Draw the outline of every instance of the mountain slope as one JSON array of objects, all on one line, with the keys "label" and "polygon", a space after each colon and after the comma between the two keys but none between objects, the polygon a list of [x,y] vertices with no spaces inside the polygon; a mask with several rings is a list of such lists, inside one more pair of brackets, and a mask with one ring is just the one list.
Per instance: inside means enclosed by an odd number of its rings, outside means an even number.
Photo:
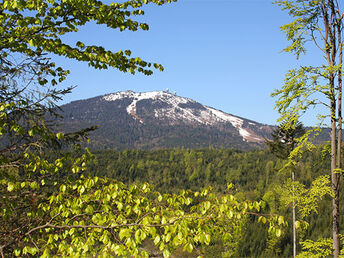
[{"label": "mountain slope", "polygon": [[241,149],[249,149],[263,146],[265,137],[269,137],[273,127],[235,116],[201,104],[191,99],[182,97],[163,91],[158,91],[139,93],[131,91],[124,91],[84,100],[75,101],[62,106],[63,114],[62,128],[65,132],[95,125],[99,125],[99,129],[92,133],[92,148],[116,148],[120,149],[131,148],[149,149],[156,148],[186,147],[191,148],[198,148],[211,146],[218,147],[231,147]]}]

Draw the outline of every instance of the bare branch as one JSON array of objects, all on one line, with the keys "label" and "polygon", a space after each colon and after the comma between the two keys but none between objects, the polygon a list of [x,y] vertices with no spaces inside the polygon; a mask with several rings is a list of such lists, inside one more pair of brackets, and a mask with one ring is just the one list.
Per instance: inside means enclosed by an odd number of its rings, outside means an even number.
[{"label": "bare branch", "polygon": [[40,250],[36,243],[34,242],[30,234],[28,235],[31,241],[37,249],[39,251]]}]

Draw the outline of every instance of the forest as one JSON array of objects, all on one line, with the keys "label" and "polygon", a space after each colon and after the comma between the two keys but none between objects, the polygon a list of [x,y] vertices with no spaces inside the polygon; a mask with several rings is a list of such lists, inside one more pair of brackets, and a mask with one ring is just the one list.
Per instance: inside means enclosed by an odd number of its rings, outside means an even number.
[{"label": "forest", "polygon": [[[149,182],[156,191],[173,193],[185,189],[197,190],[201,188],[211,187],[219,194],[226,192],[226,184],[233,183],[232,193],[239,200],[263,200],[261,213],[277,213],[284,216],[290,225],[292,224],[291,211],[291,204],[287,205],[281,201],[281,197],[285,183],[291,176],[290,171],[283,170],[286,161],[276,157],[269,150],[261,150],[245,152],[228,149],[216,149],[211,148],[198,150],[192,149],[168,149],[152,151],[134,150],[117,151],[111,150],[94,152],[95,158],[93,165],[89,166],[92,175],[114,178],[128,184],[136,183]],[[286,228],[282,236],[278,240],[273,236],[269,238],[265,225],[257,223],[257,217],[249,216],[242,231],[243,237],[238,244],[238,252],[233,256],[248,257],[292,257],[292,234],[290,228]],[[317,177],[327,175],[329,153],[324,153],[321,145],[317,149],[304,155],[296,172],[296,180],[309,187]],[[331,238],[330,223],[330,210],[324,212],[330,203],[330,194],[319,201],[319,208],[322,212],[311,214],[304,219],[311,226],[301,229],[298,233],[298,238],[315,240],[319,238]],[[212,241],[211,257],[220,256],[222,246]]]},{"label": "forest", "polygon": [[[57,103],[75,88],[58,86],[66,80],[70,71],[54,62],[54,56],[85,63],[96,69],[116,69],[125,73],[149,75],[165,69],[161,64],[149,62],[133,56],[130,50],[109,51],[101,45],[88,45],[80,40],[72,44],[65,37],[89,24],[106,27],[111,30],[148,31],[150,26],[138,18],[145,14],[144,5],[167,5],[176,0],[138,0],[112,2],[93,0],[5,0],[0,3],[0,247],[0,257],[253,257],[339,257],[344,254],[342,233],[343,223],[342,170],[343,156],[342,144],[343,10],[338,0],[278,0],[274,3],[288,13],[291,22],[281,26],[289,44],[283,51],[295,54],[298,60],[306,51],[309,42],[322,51],[322,64],[291,68],[286,74],[283,85],[271,94],[275,99],[275,108],[279,114],[278,125],[265,149],[245,152],[230,148],[134,150],[89,150],[84,144],[96,127],[92,126],[68,133],[57,129],[61,116]],[[305,113],[314,113],[314,106],[324,106],[318,114],[319,124],[308,130],[300,130],[300,120]],[[329,121],[330,142],[315,145],[314,138]]]}]

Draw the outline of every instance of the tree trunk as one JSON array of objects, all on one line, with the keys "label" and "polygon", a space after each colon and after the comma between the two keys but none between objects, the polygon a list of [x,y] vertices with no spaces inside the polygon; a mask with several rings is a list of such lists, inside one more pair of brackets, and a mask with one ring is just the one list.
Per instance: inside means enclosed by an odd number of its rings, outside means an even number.
[{"label": "tree trunk", "polygon": [[[296,224],[295,226],[296,220],[296,212],[295,208],[294,193],[294,184],[293,185],[293,201],[292,205],[293,205],[292,209],[293,221],[293,257],[295,258],[297,254],[296,247],[297,240],[296,237]],[[292,180],[293,184],[295,181],[295,174],[293,170],[292,172]]]},{"label": "tree trunk", "polygon": [[333,210],[332,214],[333,218],[333,246],[334,252],[333,250],[333,255],[335,258],[339,257],[340,248],[339,229],[339,211],[338,213],[339,207],[339,203],[338,184],[338,174],[337,174],[332,173],[332,188],[334,192],[333,203]]},{"label": "tree trunk", "polygon": [[[339,255],[340,248],[339,231],[339,186],[340,176],[339,172],[342,167],[341,160],[341,156],[342,134],[342,70],[341,72],[342,66],[342,52],[343,48],[341,40],[341,35],[342,31],[341,22],[337,22],[337,32],[339,53],[339,57],[338,61],[340,66],[340,70],[338,72],[338,105],[337,110],[338,110],[337,114],[338,118],[338,125],[337,148],[337,167],[338,171],[336,174],[336,189],[334,202],[336,202],[336,207],[338,210],[337,214],[336,212],[337,218],[337,222],[336,229],[339,233],[333,236],[337,238],[336,247],[334,255],[338,254],[337,258]],[[334,243],[335,245],[335,240]]]},{"label": "tree trunk", "polygon": [[[330,72],[329,77],[330,104],[331,126],[331,184],[334,195],[332,201],[332,217],[333,247],[333,255],[335,258],[339,257],[340,248],[339,229],[339,175],[337,169],[340,162],[340,156],[338,160],[337,152],[339,143],[337,136],[337,121],[337,104],[338,102],[338,108],[341,108],[341,103],[336,99],[335,74],[334,72]],[[336,65],[337,46],[336,35],[338,30],[337,23],[337,15],[334,0],[321,0],[321,10],[323,17],[325,33],[324,39],[326,55],[328,66],[332,67]]]},{"label": "tree trunk", "polygon": [[337,166],[336,158],[337,148],[337,140],[336,135],[337,137],[336,130],[337,132],[336,123],[336,104],[332,99],[331,104],[331,176],[332,188],[334,195],[332,203],[332,208],[333,230],[333,255],[335,258],[339,257],[340,246],[339,235],[339,179],[338,174],[336,170]]},{"label": "tree trunk", "polygon": [[340,70],[338,72],[338,134],[337,161],[337,168],[340,169],[342,168],[341,159],[341,154],[342,134],[342,72],[343,66],[342,68],[343,62],[343,47],[341,35],[342,31],[342,26],[341,22],[338,22],[337,25],[338,42],[339,54],[339,61],[338,65],[340,66]]}]

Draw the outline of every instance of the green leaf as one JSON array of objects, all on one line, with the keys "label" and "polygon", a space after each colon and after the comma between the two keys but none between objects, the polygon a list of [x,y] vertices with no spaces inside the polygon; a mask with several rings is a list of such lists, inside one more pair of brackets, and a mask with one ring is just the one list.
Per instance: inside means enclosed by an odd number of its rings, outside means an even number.
[{"label": "green leaf", "polygon": [[93,214],[94,210],[92,206],[90,205],[88,205],[85,210],[86,213],[89,214]]},{"label": "green leaf", "polygon": [[163,252],[163,256],[166,257],[170,257],[170,253],[171,254],[169,250],[168,249],[164,249]]},{"label": "green leaf", "polygon": [[15,186],[12,182],[9,182],[7,188],[8,191],[10,192],[14,190]]},{"label": "green leaf", "polygon": [[79,187],[79,191],[81,195],[82,194],[85,192],[85,186],[83,185]]},{"label": "green leaf", "polygon": [[158,199],[159,202],[161,202],[163,198],[162,199],[162,195],[159,194]]},{"label": "green leaf", "polygon": [[208,246],[210,244],[211,238],[209,234],[205,234],[205,238],[206,240],[205,242]]},{"label": "green leaf", "polygon": [[121,211],[123,207],[123,203],[119,202],[117,202],[117,207],[119,211]]},{"label": "green leaf", "polygon": [[135,234],[135,241],[139,243],[141,243],[141,239],[142,241],[141,236],[141,230],[140,229],[136,231]]},{"label": "green leaf", "polygon": [[160,237],[161,236],[157,235],[154,240],[154,244],[157,246],[160,241]]},{"label": "green leaf", "polygon": [[284,219],[283,216],[279,216],[278,221],[278,225],[280,225],[284,223]]},{"label": "green leaf", "polygon": [[193,245],[190,243],[186,245],[185,248],[190,254],[193,250]]},{"label": "green leaf", "polygon": [[38,189],[39,187],[38,183],[36,182],[31,182],[30,185],[30,187],[34,190]]},{"label": "green leaf", "polygon": [[185,203],[186,205],[190,205],[192,201],[192,199],[190,198],[186,198]]},{"label": "green leaf", "polygon": [[261,217],[262,219],[261,220],[263,224],[266,224],[267,220],[266,217]]},{"label": "green leaf", "polygon": [[56,138],[60,140],[64,138],[64,134],[62,133],[56,133]]},{"label": "green leaf", "polygon": [[295,221],[295,228],[298,229],[300,228],[300,221]]},{"label": "green leaf", "polygon": [[204,204],[204,208],[207,210],[209,210],[211,206],[211,205],[210,201],[206,201]]},{"label": "green leaf", "polygon": [[28,131],[29,136],[33,136],[34,134],[34,130],[32,129]]},{"label": "green leaf", "polygon": [[119,234],[120,240],[123,240],[123,238],[130,238],[131,236],[130,231],[131,233],[131,230],[127,228],[121,228]]},{"label": "green leaf", "polygon": [[233,211],[231,209],[228,214],[229,218],[232,218],[234,215]]},{"label": "green leaf", "polygon": [[169,242],[171,238],[171,234],[169,232],[165,237],[165,242]]},{"label": "green leaf", "polygon": [[60,187],[60,191],[64,193],[66,190],[66,185],[61,185]]},{"label": "green leaf", "polygon": [[15,256],[20,256],[21,252],[21,250],[19,249],[15,249],[14,252]]}]

